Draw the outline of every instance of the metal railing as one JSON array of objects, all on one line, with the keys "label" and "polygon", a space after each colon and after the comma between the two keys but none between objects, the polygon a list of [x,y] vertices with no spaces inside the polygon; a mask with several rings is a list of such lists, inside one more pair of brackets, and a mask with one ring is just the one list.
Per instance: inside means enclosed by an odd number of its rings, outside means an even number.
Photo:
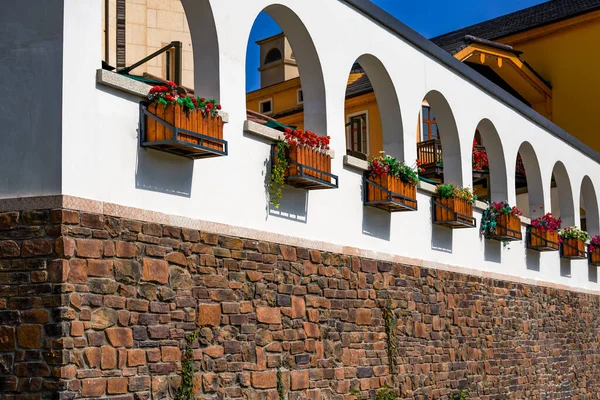
[{"label": "metal railing", "polygon": [[151,54],[143,59],[125,68],[119,69],[116,73],[123,74],[127,74],[136,68],[142,65],[164,53],[174,48],[174,53],[173,66],[174,70],[173,75],[173,82],[179,86],[181,85],[182,77],[182,42],[178,41],[173,41],[173,42]]}]

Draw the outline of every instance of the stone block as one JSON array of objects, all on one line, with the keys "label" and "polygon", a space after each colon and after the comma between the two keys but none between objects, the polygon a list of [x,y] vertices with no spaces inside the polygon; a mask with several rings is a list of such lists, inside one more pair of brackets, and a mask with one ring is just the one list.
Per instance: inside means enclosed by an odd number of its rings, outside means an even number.
[{"label": "stone block", "polygon": [[168,283],[169,275],[169,265],[167,261],[148,258],[143,258],[142,280],[164,284]]},{"label": "stone block", "polygon": [[221,306],[218,304],[199,304],[198,310],[197,325],[202,326],[219,326],[221,321]]}]

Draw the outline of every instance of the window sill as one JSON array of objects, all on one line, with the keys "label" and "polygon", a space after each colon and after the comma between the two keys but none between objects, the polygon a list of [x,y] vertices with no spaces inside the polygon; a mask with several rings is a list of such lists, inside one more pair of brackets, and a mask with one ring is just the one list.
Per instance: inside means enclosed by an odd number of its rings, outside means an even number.
[{"label": "window sill", "polygon": [[[257,137],[268,140],[274,142],[281,141],[285,139],[283,133],[277,130],[260,124],[252,121],[244,121],[244,131]],[[330,156],[333,160],[335,157],[335,151],[331,150],[326,151]]]}]

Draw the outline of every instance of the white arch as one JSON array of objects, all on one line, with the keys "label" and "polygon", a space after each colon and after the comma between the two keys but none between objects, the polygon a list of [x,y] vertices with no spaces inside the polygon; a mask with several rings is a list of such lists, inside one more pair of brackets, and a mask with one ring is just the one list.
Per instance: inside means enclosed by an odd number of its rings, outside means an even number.
[{"label": "white arch", "polygon": [[442,144],[444,181],[453,183],[464,186],[462,170],[460,139],[455,118],[450,106],[443,94],[435,90],[430,90],[424,98],[429,104],[436,118]]},{"label": "white arch", "polygon": [[600,219],[596,191],[592,181],[590,177],[587,175],[582,179],[580,194],[580,207],[586,211],[587,232],[592,235],[596,235],[600,233]]},{"label": "white arch", "polygon": [[490,178],[490,197],[491,201],[503,201],[508,199],[508,186],[507,171],[503,147],[500,137],[494,125],[489,119],[485,118],[479,122],[477,129],[479,132],[488,157]]},{"label": "white arch", "polygon": [[553,202],[551,206],[551,212],[556,215],[560,215],[564,226],[571,226],[575,225],[575,212],[572,187],[568,173],[565,166],[561,161],[557,161],[553,169],[553,174],[556,184],[556,196],[551,196],[553,200],[555,197],[558,201],[558,206],[557,208]]},{"label": "white arch", "polygon": [[525,141],[520,146],[517,154],[514,158],[516,164],[517,157],[520,153],[524,165],[527,183],[527,187],[528,209],[522,209],[523,215],[532,218],[542,215],[547,206],[544,201],[544,186],[542,182],[540,167],[536,153],[533,147],[529,142]]}]

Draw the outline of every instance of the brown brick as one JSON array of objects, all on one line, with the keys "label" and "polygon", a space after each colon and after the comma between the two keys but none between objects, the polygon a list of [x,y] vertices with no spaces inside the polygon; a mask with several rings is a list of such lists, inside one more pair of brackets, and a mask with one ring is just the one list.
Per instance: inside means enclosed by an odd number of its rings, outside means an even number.
[{"label": "brown brick", "polygon": [[176,362],[180,360],[181,356],[181,352],[179,348],[170,346],[166,346],[161,348],[161,357],[163,362]]},{"label": "brown brick", "polygon": [[369,309],[361,308],[356,311],[356,324],[359,325],[369,325],[371,324],[372,314],[371,309]]},{"label": "brown brick", "polygon": [[107,385],[107,390],[108,394],[122,394],[127,393],[128,383],[128,378],[108,378]]},{"label": "brown brick", "polygon": [[264,389],[275,388],[277,385],[277,375],[276,371],[268,371],[264,372],[252,372],[252,384],[254,388],[260,389]]},{"label": "brown brick", "polygon": [[170,263],[175,264],[186,267],[187,265],[187,259],[183,253],[178,252],[174,252],[169,254],[164,258]]},{"label": "brown brick", "polygon": [[100,365],[101,359],[101,349],[97,347],[89,347],[84,350],[84,354],[87,364],[89,368],[94,368]]},{"label": "brown brick", "polygon": [[238,250],[242,250],[243,248],[243,242],[241,239],[237,238],[222,236],[220,237],[219,238],[219,245],[224,248],[229,249]]},{"label": "brown brick", "polygon": [[121,328],[115,327],[106,329],[106,334],[109,342],[112,346],[117,347],[133,347],[133,337],[131,329],[127,328]]},{"label": "brown brick", "polygon": [[82,379],[82,395],[86,397],[99,397],[105,395],[106,383],[106,378],[96,378],[92,379]]},{"label": "brown brick", "polygon": [[14,241],[10,240],[6,240],[4,241],[0,241],[0,258],[7,258],[18,257],[20,253],[20,249],[19,244],[18,244]]},{"label": "brown brick", "polygon": [[101,369],[112,369],[116,368],[117,364],[117,353],[116,349],[110,346],[101,346]]},{"label": "brown brick", "polygon": [[136,256],[137,252],[137,247],[135,243],[129,242],[120,241],[116,241],[115,243],[116,249],[116,256],[120,258],[133,258]]},{"label": "brown brick", "polygon": [[72,283],[80,283],[82,284],[87,283],[88,276],[87,273],[87,261],[80,259],[73,259],[69,261],[69,281]]},{"label": "brown brick", "polygon": [[198,326],[219,326],[221,319],[221,306],[218,304],[200,304],[199,306],[197,322]]},{"label": "brown brick", "polygon": [[425,324],[423,323],[415,322],[414,328],[415,336],[421,338],[426,338],[427,336],[427,328]]},{"label": "brown brick", "polygon": [[87,264],[88,266],[88,275],[91,276],[112,277],[113,266],[113,262],[109,260],[88,260]]},{"label": "brown brick", "polygon": [[303,324],[304,329],[308,338],[319,338],[320,336],[320,330],[318,325],[313,323],[305,322]]},{"label": "brown brick", "polygon": [[256,311],[257,317],[258,322],[262,323],[271,324],[281,324],[281,312],[279,308],[263,307],[257,307]]},{"label": "brown brick", "polygon": [[54,260],[49,264],[48,269],[48,281],[58,283],[66,282],[69,277],[70,269],[68,261],[64,260]]},{"label": "brown brick", "polygon": [[169,269],[169,265],[167,261],[163,260],[159,260],[147,258],[143,258],[143,263],[142,280],[147,281],[155,282],[164,284],[168,282],[169,275],[168,273]]},{"label": "brown brick", "polygon": [[50,213],[50,217],[51,223],[58,224],[62,223],[63,224],[68,224],[72,225],[79,224],[80,222],[79,212],[71,210],[64,210],[60,209],[58,210],[52,210]]},{"label": "brown brick", "polygon": [[141,277],[141,267],[138,261],[132,260],[115,260],[114,263],[115,279],[120,282],[128,284],[137,284]]},{"label": "brown brick", "polygon": [[148,224],[143,224],[142,230],[145,235],[155,236],[160,237],[162,236],[162,229],[161,225],[152,223],[146,223]]},{"label": "brown brick", "polygon": [[291,371],[291,390],[298,390],[305,389],[309,387],[309,374],[308,370],[302,370],[298,371]]},{"label": "brown brick", "polygon": [[205,354],[212,358],[219,358],[223,356],[224,354],[224,350],[223,346],[213,346],[203,349],[203,354]]},{"label": "brown brick", "polygon": [[100,214],[94,214],[82,212],[80,216],[80,221],[81,226],[90,228],[95,229],[104,229],[104,216]]},{"label": "brown brick", "polygon": [[17,342],[19,347],[31,349],[36,349],[41,347],[42,341],[42,325],[24,325],[17,326]]},{"label": "brown brick", "polygon": [[18,225],[19,212],[8,212],[6,213],[0,213],[0,230],[10,230],[16,228]]},{"label": "brown brick", "polygon": [[91,258],[100,258],[102,255],[102,241],[93,239],[77,239],[76,241],[77,249],[77,253],[78,257]]},{"label": "brown brick", "polygon": [[55,247],[55,251],[59,257],[61,257],[69,259],[75,255],[75,241],[71,238],[63,236],[57,239],[56,239],[54,247]]},{"label": "brown brick", "polygon": [[134,349],[132,350],[128,350],[127,357],[127,362],[129,367],[141,366],[146,364],[146,353],[144,350],[140,349]]},{"label": "brown brick", "polygon": [[280,245],[282,246],[279,246],[281,254],[284,260],[289,261],[296,261],[297,259],[296,249],[293,247],[286,246]]},{"label": "brown brick", "polygon": [[84,335],[84,326],[83,322],[78,321],[74,321],[72,322],[71,323],[71,335],[75,337],[80,337]]},{"label": "brown brick", "polygon": [[53,253],[53,244],[50,240],[42,239],[36,239],[32,240],[26,240],[22,242],[21,249],[21,257],[35,257],[40,256],[49,255]]},{"label": "brown brick", "polygon": [[304,318],[306,314],[306,311],[305,302],[304,298],[296,296],[292,296],[292,318]]},{"label": "brown brick", "polygon": [[[4,326],[0,325],[0,352],[9,352],[15,350],[16,341],[15,340],[15,328],[11,326]],[[2,322],[5,323],[7,322]]]}]

